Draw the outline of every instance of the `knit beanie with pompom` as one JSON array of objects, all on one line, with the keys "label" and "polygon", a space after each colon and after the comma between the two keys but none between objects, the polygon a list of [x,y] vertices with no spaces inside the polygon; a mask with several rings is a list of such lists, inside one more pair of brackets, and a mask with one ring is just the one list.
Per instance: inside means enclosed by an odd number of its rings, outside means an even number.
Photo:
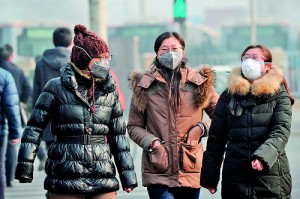
[{"label": "knit beanie with pompom", "polygon": [[[110,53],[107,45],[105,41],[94,33],[90,31],[84,26],[79,24],[75,26],[74,31],[75,34],[73,42],[75,46],[73,46],[71,54],[71,62],[73,62],[78,68],[83,70],[86,69],[91,59],[97,57],[101,54],[106,52]],[[80,49],[83,48],[84,50]],[[87,51],[88,55],[86,53]],[[83,51],[85,50],[86,52]]]}]

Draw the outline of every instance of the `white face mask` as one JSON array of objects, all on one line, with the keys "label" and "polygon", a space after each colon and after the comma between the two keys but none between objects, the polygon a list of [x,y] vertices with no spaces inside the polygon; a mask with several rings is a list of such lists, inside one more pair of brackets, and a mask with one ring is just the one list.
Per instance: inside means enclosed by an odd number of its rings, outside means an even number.
[{"label": "white face mask", "polygon": [[241,65],[241,70],[243,75],[249,80],[255,80],[261,76],[263,76],[263,72],[262,69],[264,62],[260,62],[250,58],[248,59],[243,61]]}]

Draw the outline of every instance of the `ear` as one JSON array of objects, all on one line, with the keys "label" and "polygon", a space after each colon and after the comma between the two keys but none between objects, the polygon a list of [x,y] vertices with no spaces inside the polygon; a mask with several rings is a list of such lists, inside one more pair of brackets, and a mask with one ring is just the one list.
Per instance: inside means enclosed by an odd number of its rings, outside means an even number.
[{"label": "ear", "polygon": [[93,65],[95,61],[92,59],[91,61],[90,59],[89,65],[88,63],[87,69],[90,70],[92,69],[92,65]]},{"label": "ear", "polygon": [[71,48],[73,43],[73,41],[71,41],[67,48]]},{"label": "ear", "polygon": [[10,63],[11,61],[12,63],[14,56],[13,52],[9,57],[8,59]]},{"label": "ear", "polygon": [[185,50],[183,48],[182,53],[182,57],[185,57]]},{"label": "ear", "polygon": [[264,64],[264,68],[265,72],[268,72],[272,67],[272,62],[270,63],[266,63]]},{"label": "ear", "polygon": [[268,63],[266,65],[267,70],[270,70],[272,67],[272,62]]}]

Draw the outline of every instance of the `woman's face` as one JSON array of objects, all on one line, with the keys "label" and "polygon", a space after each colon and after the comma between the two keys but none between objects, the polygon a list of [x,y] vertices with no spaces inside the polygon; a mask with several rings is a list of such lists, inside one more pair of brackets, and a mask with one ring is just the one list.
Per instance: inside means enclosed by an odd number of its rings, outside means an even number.
[{"label": "woman's face", "polygon": [[183,53],[182,54],[182,57],[184,57],[184,50],[179,41],[174,37],[169,37],[171,38],[168,38],[164,40],[163,41],[156,54],[157,54],[157,57],[161,56],[161,55],[170,51],[179,52]]},{"label": "woman's face", "polygon": [[[242,58],[242,60],[247,60],[245,59],[252,58],[254,60],[261,62],[265,62],[265,58],[266,59],[263,54],[262,50],[259,48],[251,48],[253,49],[249,49]],[[270,70],[272,64],[270,63],[264,63],[262,67],[262,70],[263,74],[266,74],[268,70]]]}]

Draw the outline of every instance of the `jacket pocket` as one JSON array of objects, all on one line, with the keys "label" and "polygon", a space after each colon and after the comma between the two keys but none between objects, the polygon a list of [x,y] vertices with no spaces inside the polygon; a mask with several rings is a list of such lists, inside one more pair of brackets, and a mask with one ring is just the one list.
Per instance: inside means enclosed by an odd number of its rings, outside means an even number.
[{"label": "jacket pocket", "polygon": [[156,173],[163,173],[167,171],[169,167],[169,160],[167,151],[163,144],[161,144],[161,145],[155,148],[150,152],[147,153],[148,157],[150,164],[149,163],[150,170]]},{"label": "jacket pocket", "polygon": [[184,143],[182,143],[181,148],[181,166],[183,171],[187,172],[191,172],[196,173],[194,172],[200,173],[201,168],[202,164],[203,153],[202,144],[192,145]]}]

